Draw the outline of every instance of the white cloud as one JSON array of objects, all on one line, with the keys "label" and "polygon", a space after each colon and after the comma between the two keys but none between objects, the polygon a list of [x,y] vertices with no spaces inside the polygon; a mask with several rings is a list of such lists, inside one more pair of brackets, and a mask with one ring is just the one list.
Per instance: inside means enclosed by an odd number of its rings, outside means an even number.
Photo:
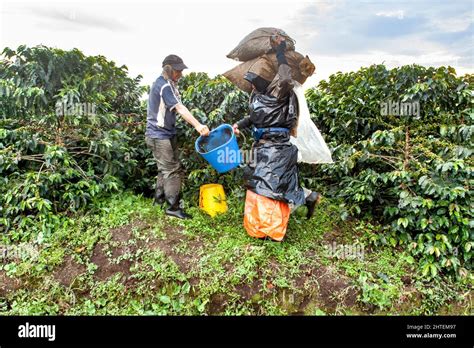
[{"label": "white cloud", "polygon": [[459,17],[441,18],[436,18],[432,20],[432,24],[436,27],[435,28],[444,32],[459,32],[467,30],[469,26],[473,21],[473,17],[465,16],[467,17],[463,17]]},{"label": "white cloud", "polygon": [[[166,55],[173,53],[181,56],[192,71],[206,71],[211,76],[222,73],[238,64],[225,56],[246,34],[257,27],[270,26],[282,28],[296,40],[296,47],[299,52],[308,54],[317,67],[317,74],[309,79],[304,87],[311,87],[318,81],[338,71],[352,71],[364,66],[385,62],[391,66],[399,64],[454,65],[459,72],[456,62],[461,59],[459,51],[439,41],[426,40],[424,30],[402,37],[386,38],[354,31],[373,17],[401,18],[405,19],[415,14],[409,4],[354,2],[248,0],[228,2],[214,1],[199,2],[182,0],[176,2],[160,1],[117,2],[113,0],[84,0],[80,2],[67,3],[57,0],[46,2],[40,5],[36,2],[17,2],[0,0],[0,49],[6,46],[15,48],[22,44],[32,46],[40,44],[66,49],[78,48],[88,55],[103,55],[121,65],[127,65],[132,76],[144,75],[143,84],[149,84],[161,73],[161,62]],[[424,12],[416,12],[417,18],[427,17],[432,28],[442,32],[455,32],[465,30],[473,19],[462,15],[457,16],[452,14],[444,21],[442,10],[433,5]],[[334,47],[341,47],[336,55]]]},{"label": "white cloud", "polygon": [[64,3],[56,1],[42,4],[40,11],[36,2],[24,3],[4,2],[4,9],[1,14],[3,35],[1,45],[16,48],[19,44],[36,45],[41,44],[66,49],[78,48],[88,55],[103,55],[120,65],[127,64],[132,75],[143,74],[145,84],[150,84],[161,72],[161,63],[164,57],[171,53],[180,55],[192,71],[206,71],[212,76],[226,71],[239,63],[226,58],[226,54],[247,34],[258,27],[267,26],[279,27],[285,29],[292,17],[304,4],[273,1],[251,1],[224,3],[215,1],[200,3],[188,1],[168,2],[160,1],[156,2],[146,1],[125,3],[106,0],[92,1],[87,0],[80,3]]},{"label": "white cloud", "polygon": [[378,12],[377,11],[376,16],[389,17],[395,17],[399,19],[403,19],[404,17],[404,11],[402,10],[399,10],[395,11],[384,11]]}]

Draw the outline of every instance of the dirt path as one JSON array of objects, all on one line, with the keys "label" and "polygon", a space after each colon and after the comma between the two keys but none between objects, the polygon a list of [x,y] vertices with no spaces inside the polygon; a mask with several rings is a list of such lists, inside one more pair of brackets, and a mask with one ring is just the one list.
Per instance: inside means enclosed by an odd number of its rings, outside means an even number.
[{"label": "dirt path", "polygon": [[[356,282],[330,262],[311,262],[301,264],[293,274],[286,274],[285,270],[292,264],[272,257],[260,266],[263,257],[255,258],[257,265],[251,264],[248,268],[248,273],[237,276],[246,262],[265,250],[266,246],[250,243],[237,245],[228,251],[223,251],[201,236],[187,234],[184,228],[176,225],[164,223],[158,235],[153,225],[148,222],[138,220],[133,223],[109,230],[110,238],[98,241],[88,256],[88,263],[82,264],[73,254],[66,254],[61,265],[55,267],[51,274],[55,281],[67,289],[75,288],[79,278],[87,275],[89,266],[93,263],[95,270],[92,276],[97,285],[108,281],[118,273],[127,293],[133,293],[142,288],[158,289],[165,285],[159,275],[151,279],[143,279],[137,276],[137,270],[152,270],[144,261],[145,255],[164,254],[164,261],[175,265],[179,276],[175,282],[183,285],[186,281],[191,285],[193,294],[208,293],[208,302],[206,306],[206,313],[211,315],[224,314],[229,307],[237,302],[247,304],[254,314],[263,314],[267,312],[260,306],[270,303],[275,304],[288,315],[313,315],[319,312],[326,314],[369,314],[374,312],[375,307],[362,305],[360,301],[361,290],[356,286]],[[28,278],[13,279],[7,276],[5,271],[0,271],[0,298],[7,297],[20,289],[31,289]],[[321,244],[342,242],[341,231],[335,230],[324,234]],[[401,298],[410,303],[414,288],[410,277],[404,275],[405,288]],[[305,260],[321,260],[317,250],[308,250],[300,257]],[[77,295],[88,297],[92,289],[81,290]],[[217,283],[228,290],[222,291],[218,290]],[[219,260],[210,265],[208,260]],[[271,247],[276,245],[269,242]]]}]

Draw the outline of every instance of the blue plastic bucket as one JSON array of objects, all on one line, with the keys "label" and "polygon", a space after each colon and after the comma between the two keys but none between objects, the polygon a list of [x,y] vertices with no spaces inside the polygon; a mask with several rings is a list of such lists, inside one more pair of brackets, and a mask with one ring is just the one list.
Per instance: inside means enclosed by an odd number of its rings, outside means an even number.
[{"label": "blue plastic bucket", "polygon": [[224,173],[239,166],[241,162],[241,154],[232,126],[228,124],[224,124],[211,131],[208,136],[200,136],[195,143],[195,149],[208,163],[220,173]]}]

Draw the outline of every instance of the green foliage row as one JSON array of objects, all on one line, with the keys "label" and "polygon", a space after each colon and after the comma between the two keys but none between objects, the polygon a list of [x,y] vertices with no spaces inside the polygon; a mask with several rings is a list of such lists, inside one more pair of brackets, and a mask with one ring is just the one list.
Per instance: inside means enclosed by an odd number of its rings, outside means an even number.
[{"label": "green foliage row", "polygon": [[[52,233],[60,212],[71,213],[88,206],[98,198],[126,187],[135,185],[134,177],[144,175],[149,154],[142,146],[136,146],[138,140],[135,125],[142,108],[140,98],[145,89],[139,85],[141,76],[131,80],[125,66],[120,67],[100,56],[87,58],[78,50],[67,51],[39,46],[31,48],[20,46],[16,51],[5,48],[0,66],[0,229],[16,240],[29,239],[31,235]],[[67,112],[69,106],[87,104],[95,106],[94,112],[77,109]],[[58,109],[58,105],[66,105],[65,109]],[[42,226],[39,232],[32,226]]]},{"label": "green foliage row", "polygon": [[[367,216],[380,222],[382,234],[379,239],[383,242],[407,247],[419,256],[423,275],[433,277],[442,272],[452,272],[464,277],[471,268],[474,242],[474,224],[472,204],[473,167],[472,150],[474,129],[473,94],[473,75],[458,77],[452,67],[428,68],[415,65],[388,70],[384,65],[375,65],[355,72],[335,74],[306,93],[313,119],[332,148],[335,164],[320,166],[316,175],[328,188],[328,194],[342,198],[345,203],[341,205],[341,214],[343,218],[350,216]],[[419,114],[385,113],[382,103],[407,103],[419,105]]]}]

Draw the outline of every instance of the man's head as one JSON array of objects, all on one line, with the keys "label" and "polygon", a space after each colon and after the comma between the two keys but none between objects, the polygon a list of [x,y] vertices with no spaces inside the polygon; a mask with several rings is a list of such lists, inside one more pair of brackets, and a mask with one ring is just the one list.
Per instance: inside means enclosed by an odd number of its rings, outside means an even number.
[{"label": "man's head", "polygon": [[171,54],[173,55],[168,55],[163,61],[162,65],[163,69],[163,71],[167,76],[167,77],[176,82],[182,77],[182,70],[186,69],[187,67],[179,56],[175,55]]}]

